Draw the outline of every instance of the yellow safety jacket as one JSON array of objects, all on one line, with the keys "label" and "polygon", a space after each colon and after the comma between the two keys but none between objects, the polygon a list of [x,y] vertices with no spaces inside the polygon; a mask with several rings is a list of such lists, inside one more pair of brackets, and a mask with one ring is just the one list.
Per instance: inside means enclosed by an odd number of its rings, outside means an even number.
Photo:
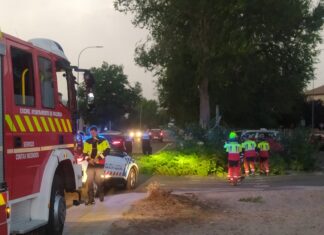
[{"label": "yellow safety jacket", "polygon": [[[99,158],[101,158],[101,155],[105,156],[109,154],[110,148],[110,146],[108,142],[105,138],[97,136],[99,137],[95,138],[88,138],[84,143],[83,149],[83,153],[84,155],[94,159]],[[96,149],[93,148],[95,147]]]},{"label": "yellow safety jacket", "polygon": [[258,148],[260,152],[260,157],[269,157],[270,146],[268,142],[266,141],[262,141],[258,144]]}]

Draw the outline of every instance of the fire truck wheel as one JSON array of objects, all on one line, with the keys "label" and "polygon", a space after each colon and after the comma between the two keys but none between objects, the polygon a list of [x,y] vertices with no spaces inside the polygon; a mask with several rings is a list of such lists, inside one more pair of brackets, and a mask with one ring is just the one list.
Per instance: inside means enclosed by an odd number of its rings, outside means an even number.
[{"label": "fire truck wheel", "polygon": [[135,188],[137,183],[137,173],[134,167],[130,169],[127,179],[126,188],[127,190],[131,190]]},{"label": "fire truck wheel", "polygon": [[63,231],[65,219],[66,217],[66,205],[64,195],[64,189],[62,181],[60,175],[56,174],[54,177],[51,194],[50,205],[49,220],[47,228],[47,234],[52,235],[61,235]]}]

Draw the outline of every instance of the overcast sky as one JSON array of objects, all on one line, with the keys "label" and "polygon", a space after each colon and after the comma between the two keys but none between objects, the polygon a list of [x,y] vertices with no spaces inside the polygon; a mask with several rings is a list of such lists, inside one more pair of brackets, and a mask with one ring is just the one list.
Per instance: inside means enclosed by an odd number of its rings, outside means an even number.
[{"label": "overcast sky", "polygon": [[[60,43],[71,63],[76,65],[79,52],[86,46],[101,45],[105,47],[102,49],[88,49],[82,55],[80,61],[80,67],[87,68],[95,66],[99,67],[104,60],[111,64],[118,64],[124,66],[124,71],[128,76],[131,83],[138,81],[142,84],[144,96],[148,98],[156,98],[156,91],[154,87],[152,74],[140,67],[135,65],[134,58],[134,50],[137,43],[145,40],[147,32],[143,29],[135,28],[131,23],[131,16],[115,11],[113,7],[113,0],[0,0],[0,27],[3,32],[13,35],[25,40],[42,37],[52,39]],[[320,62],[317,66],[315,86],[324,85],[324,52],[319,57]],[[319,48],[324,49],[323,44]]]},{"label": "overcast sky", "polygon": [[95,66],[101,66],[102,62],[106,61],[111,64],[123,65],[125,74],[127,74],[131,83],[138,81],[142,84],[144,96],[150,98],[156,98],[152,74],[146,73],[144,69],[135,65],[134,58],[134,51],[136,44],[146,39],[146,31],[133,26],[131,22],[131,16],[116,11],[113,7],[113,0],[0,0],[0,27],[2,31],[25,40],[42,37],[52,39],[60,43],[72,64],[76,65],[79,53],[85,46],[100,45],[105,47],[101,49],[89,49],[83,52],[80,58],[80,67],[87,68]]}]

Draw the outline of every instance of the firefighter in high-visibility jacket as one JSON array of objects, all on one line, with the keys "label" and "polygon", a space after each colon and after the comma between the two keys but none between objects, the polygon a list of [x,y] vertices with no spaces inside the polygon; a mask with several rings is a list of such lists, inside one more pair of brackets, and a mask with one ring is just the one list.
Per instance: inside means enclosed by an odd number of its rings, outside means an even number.
[{"label": "firefighter in high-visibility jacket", "polygon": [[244,164],[245,176],[249,176],[249,174],[254,175],[255,175],[255,162],[257,154],[256,149],[257,151],[257,145],[255,141],[253,141],[251,137],[247,137],[241,145],[244,158]]},{"label": "firefighter in high-visibility jacket", "polygon": [[235,180],[237,180],[241,178],[241,174],[240,159],[241,146],[238,142],[237,140],[237,136],[235,132],[231,132],[229,136],[229,140],[225,143],[224,147],[226,151],[228,154],[228,178],[230,181]]},{"label": "firefighter in high-visibility jacket", "polygon": [[108,142],[105,138],[98,136],[97,127],[93,126],[90,129],[91,137],[86,140],[84,144],[83,153],[88,162],[87,172],[87,176],[88,196],[88,200],[85,205],[90,205],[95,203],[94,198],[94,182],[96,183],[99,195],[100,202],[104,200],[104,188],[102,176],[104,173],[104,162],[105,156],[109,155],[110,150],[110,146]]},{"label": "firefighter in high-visibility jacket", "polygon": [[262,140],[258,143],[257,147],[259,155],[260,163],[260,174],[264,174],[265,173],[268,177],[270,169],[269,168],[270,147],[269,143],[265,140],[264,136],[260,136],[260,140]]}]

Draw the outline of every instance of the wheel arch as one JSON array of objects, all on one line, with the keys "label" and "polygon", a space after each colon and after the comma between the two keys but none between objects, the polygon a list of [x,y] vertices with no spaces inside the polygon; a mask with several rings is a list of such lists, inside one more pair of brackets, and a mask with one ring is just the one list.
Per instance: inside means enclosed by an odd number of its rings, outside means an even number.
[{"label": "wheel arch", "polygon": [[61,177],[63,177],[64,187],[67,191],[74,191],[80,185],[77,185],[76,181],[81,175],[81,169],[79,174],[76,170],[76,164],[73,164],[74,160],[74,157],[71,151],[67,149],[55,149],[51,154],[47,162],[43,172],[40,190],[37,197],[33,201],[31,205],[31,219],[40,220],[49,220],[49,206],[52,187],[53,182],[55,174],[60,174]]},{"label": "wheel arch", "polygon": [[131,169],[134,168],[135,168],[137,176],[139,175],[139,168],[137,164],[135,163],[131,163],[128,168],[126,176],[126,180],[128,176]]},{"label": "wheel arch", "polygon": [[63,183],[65,191],[68,192],[74,192],[76,188],[75,176],[72,164],[72,162],[68,159],[60,162],[57,167],[54,175],[56,174],[60,175],[61,179],[63,179]]}]

